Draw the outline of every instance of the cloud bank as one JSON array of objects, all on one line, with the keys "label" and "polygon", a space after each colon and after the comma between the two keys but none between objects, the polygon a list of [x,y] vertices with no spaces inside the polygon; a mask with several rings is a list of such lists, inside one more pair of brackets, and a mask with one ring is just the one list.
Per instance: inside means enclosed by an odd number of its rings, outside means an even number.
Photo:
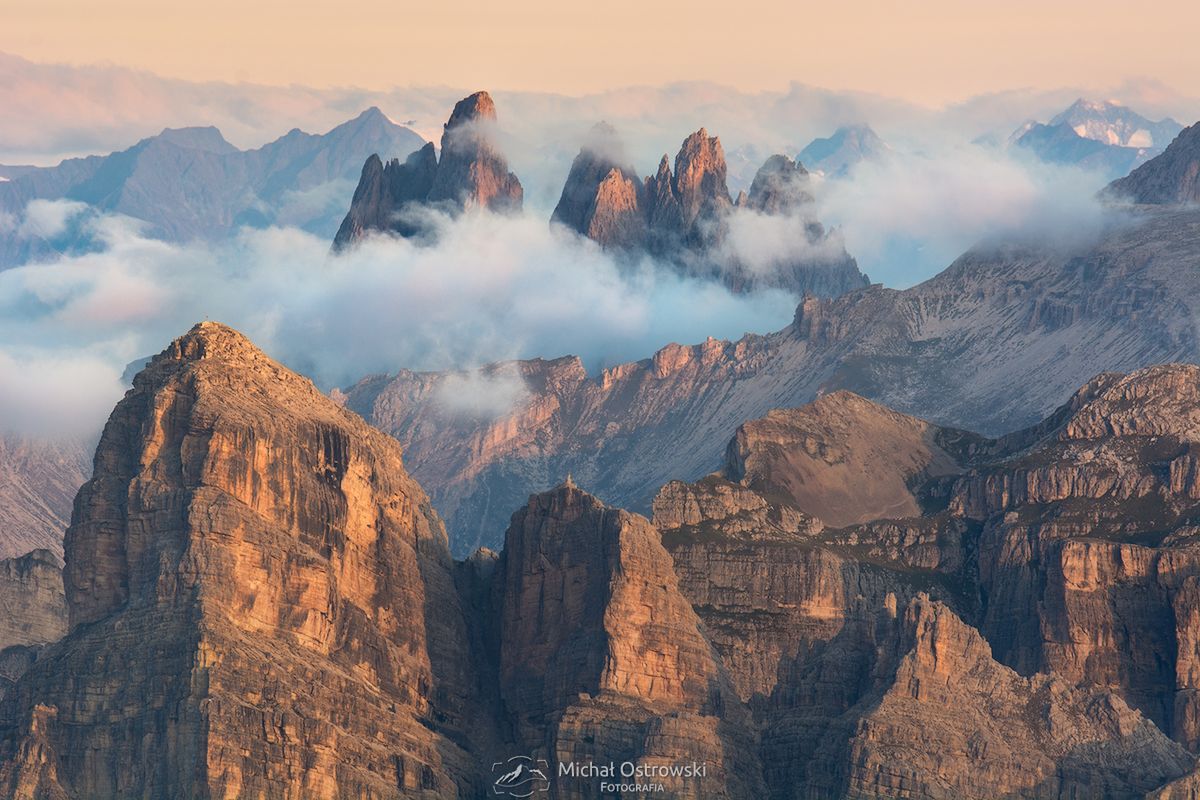
[{"label": "cloud bank", "polygon": [[[94,246],[83,252],[0,272],[0,400],[0,421],[25,428],[94,430],[123,391],[120,376],[129,362],[160,350],[198,320],[216,319],[242,330],[269,353],[327,388],[346,385],[367,374],[410,369],[466,368],[505,359],[576,354],[591,368],[647,356],[664,344],[771,331],[788,324],[795,300],[781,292],[736,296],[714,283],[680,278],[650,264],[619,265],[590,241],[549,226],[540,215],[503,217],[480,213],[433,219],[440,232],[435,247],[381,235],[338,257],[330,254],[328,242],[292,228],[248,229],[224,243],[175,245],[147,238],[136,222],[118,216],[84,215]],[[480,386],[466,384],[446,400],[453,410],[495,414],[495,403],[516,401],[520,389],[494,376],[485,408],[469,395]],[[69,218],[74,210],[60,206],[52,210]],[[37,212],[57,220],[50,209]]]},{"label": "cloud bank", "polygon": [[1094,194],[1107,182],[1101,174],[1071,167],[1023,161],[1009,152],[971,145],[952,148],[942,153],[898,155],[884,161],[859,163],[847,180],[824,180],[817,193],[822,221],[840,227],[848,250],[874,281],[900,289],[934,276],[970,247],[987,238],[1007,236],[1076,233],[1095,230],[1101,220],[1101,207]]}]

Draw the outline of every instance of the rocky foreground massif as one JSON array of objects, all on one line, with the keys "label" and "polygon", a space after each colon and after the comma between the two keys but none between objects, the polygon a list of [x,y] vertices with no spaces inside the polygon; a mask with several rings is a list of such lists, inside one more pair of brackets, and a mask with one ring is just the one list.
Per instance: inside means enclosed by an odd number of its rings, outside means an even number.
[{"label": "rocky foreground massif", "polygon": [[[1042,423],[996,439],[933,425],[843,391],[742,424],[730,440],[722,468],[697,482],[668,482],[653,501],[653,520],[606,505],[567,480],[516,508],[499,554],[482,550],[463,562],[451,559],[445,529],[420,486],[405,471],[399,445],[219,324],[203,322],[150,362],[113,413],[97,449],[95,474],[80,492],[65,542],[66,636],[49,645],[29,632],[57,624],[26,602],[8,633],[38,651],[10,667],[0,708],[0,796],[28,798],[189,797],[495,797],[493,766],[517,754],[548,762],[551,798],[601,797],[601,778],[558,775],[558,763],[630,763],[646,770],[703,763],[703,773],[654,778],[668,797],[789,798],[1196,797],[1200,717],[1200,366],[1166,366],[1096,377]],[[40,587],[52,609],[57,562],[50,553],[0,570],[0,601],[8,584]]]}]

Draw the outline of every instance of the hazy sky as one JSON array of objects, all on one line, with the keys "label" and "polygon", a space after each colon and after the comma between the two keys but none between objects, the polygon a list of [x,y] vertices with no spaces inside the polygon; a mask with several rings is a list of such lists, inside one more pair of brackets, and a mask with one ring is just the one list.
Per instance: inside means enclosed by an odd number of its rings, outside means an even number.
[{"label": "hazy sky", "polygon": [[461,0],[451,3],[363,0],[353,3],[247,0],[0,0],[0,50],[41,62],[121,64],[183,79],[382,88],[401,85],[432,84],[578,93],[619,86],[696,79],[715,80],[745,89],[778,89],[792,80],[828,88],[878,92],[933,106],[1000,89],[1060,86],[1106,87],[1134,77],[1153,77],[1176,89],[1190,90],[1200,72],[1200,49],[1195,42],[1200,6],[1195,0],[1163,0],[1135,3],[1107,0],[908,0],[741,1],[732,3],[629,0],[584,3],[571,0]]}]

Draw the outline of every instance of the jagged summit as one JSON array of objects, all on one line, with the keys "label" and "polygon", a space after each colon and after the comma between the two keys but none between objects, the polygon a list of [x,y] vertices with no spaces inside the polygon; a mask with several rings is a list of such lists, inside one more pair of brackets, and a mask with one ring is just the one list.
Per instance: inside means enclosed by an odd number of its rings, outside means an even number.
[{"label": "jagged summit", "polygon": [[1044,162],[1076,165],[1116,178],[1160,153],[1183,127],[1170,118],[1153,121],[1114,101],[1092,101],[1081,98],[1045,124],[1035,121],[1026,122],[1009,137],[1009,143],[1027,151]]},{"label": "jagged summit", "polygon": [[745,207],[770,215],[787,215],[800,213],[815,201],[811,188],[809,173],[799,161],[795,161],[784,155],[772,155],[757,172],[743,201]]},{"label": "jagged summit", "polygon": [[444,126],[444,130],[448,132],[468,122],[480,120],[496,121],[497,116],[495,103],[487,91],[478,91],[464,98],[456,103],[448,120]]},{"label": "jagged summit", "polygon": [[1079,98],[1073,104],[1050,120],[1049,126],[1068,126],[1081,137],[1115,146],[1150,149],[1161,149],[1177,134],[1182,126],[1170,117],[1155,121],[1144,117],[1116,100],[1099,101]]},{"label": "jagged summit", "polygon": [[[734,203],[728,188],[725,154],[719,138],[701,128],[685,138],[673,161],[664,153],[655,173],[641,181],[627,161],[621,140],[612,127],[600,122],[591,132],[573,163],[551,219],[622,255],[649,253],[685,274],[722,281],[738,292],[764,287],[784,288],[800,295],[808,291],[823,296],[837,295],[868,284],[854,261],[816,220],[806,169],[784,156],[770,157],[760,170],[748,195]],[[730,219],[740,208],[782,218],[797,217],[806,223],[800,231],[788,234],[807,240],[811,250],[797,243],[798,255],[783,254],[772,263],[748,265],[728,248]]]},{"label": "jagged summit", "polygon": [[430,227],[420,210],[431,207],[454,214],[470,208],[484,208],[499,212],[520,210],[524,194],[520,182],[508,168],[507,161],[492,141],[493,133],[490,127],[497,119],[495,105],[489,94],[481,91],[458,101],[444,126],[440,161],[431,142],[402,161],[396,158],[385,163],[376,154],[366,160],[352,202],[333,243],[335,251],[344,249],[374,230],[407,237],[430,234]]}]

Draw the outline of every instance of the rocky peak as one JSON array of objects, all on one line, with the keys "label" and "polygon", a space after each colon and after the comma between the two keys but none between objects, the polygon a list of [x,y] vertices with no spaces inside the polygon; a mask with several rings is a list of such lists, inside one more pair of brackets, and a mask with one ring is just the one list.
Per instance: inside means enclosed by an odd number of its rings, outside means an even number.
[{"label": "rocky peak", "polygon": [[206,320],[195,325],[186,333],[172,342],[161,355],[153,359],[151,363],[164,358],[181,361],[195,361],[207,359],[241,360],[263,356],[262,352],[243,334],[231,327],[219,322]]},{"label": "rocky peak", "polygon": [[[467,738],[464,715],[472,690],[470,646],[443,527],[421,489],[406,475],[398,443],[335,404],[308,381],[274,362],[230,327],[207,321],[196,326],[152,359],[114,410],[95,453],[95,475],[80,491],[66,539],[65,589],[72,630],[48,659],[39,659],[7,694],[0,718],[0,789],[16,768],[64,797],[262,795],[297,780],[323,795],[442,797],[479,794],[478,767],[462,748]],[[31,739],[23,739],[42,708],[58,716],[35,748],[46,761],[27,762]],[[86,705],[69,700],[76,691],[95,699]],[[472,736],[486,736],[486,724],[475,723]],[[160,765],[141,772],[131,762]]]},{"label": "rocky peak", "polygon": [[665,251],[678,246],[684,224],[681,206],[674,190],[669,158],[664,154],[654,175],[646,178],[644,182],[647,206],[647,221],[656,242],[656,250]]},{"label": "rocky peak", "polygon": [[803,165],[783,155],[772,155],[758,170],[742,205],[753,210],[772,215],[790,215],[810,206],[814,201],[811,189],[809,174]]},{"label": "rocky peak", "polygon": [[644,210],[643,185],[632,168],[626,165],[624,148],[614,128],[603,122],[595,125],[572,165],[558,203],[552,215],[552,221],[563,224],[607,247],[626,248],[645,245],[646,225]]},{"label": "rocky peak", "polygon": [[341,250],[374,230],[410,237],[429,234],[428,223],[420,213],[420,207],[434,205],[453,213],[470,208],[483,208],[495,211],[519,211],[524,192],[517,177],[509,171],[507,161],[494,143],[497,116],[494,102],[487,92],[478,92],[458,101],[444,127],[440,162],[431,143],[409,155],[404,162],[392,159],[385,167],[377,155],[370,156],[365,164],[349,210],[334,240],[334,250]]},{"label": "rocky peak", "polygon": [[1104,195],[1109,198],[1144,204],[1169,205],[1175,204],[1200,203],[1200,121],[1182,131],[1167,147],[1165,151],[1138,167],[1126,177],[1116,180],[1105,189]]},{"label": "rocky peak", "polygon": [[[676,157],[673,173],[669,156],[663,156],[655,173],[639,182],[626,162],[621,144],[611,126],[598,124],[574,161],[552,218],[610,249],[651,253],[683,273],[722,281],[736,292],[766,286],[788,289],[799,295],[807,290],[824,296],[838,295],[868,283],[856,264],[805,207],[813,205],[805,169],[784,156],[771,157],[761,168],[748,195],[741,193],[736,204],[729,197],[726,159],[720,141],[702,129],[686,137]],[[828,255],[782,255],[773,264],[749,263],[726,246],[735,209],[782,217],[805,214],[802,236]]]},{"label": "rocky peak", "polygon": [[800,152],[798,159],[810,169],[818,171],[830,177],[845,178],[859,163],[882,160],[889,154],[891,148],[866,123],[839,127],[830,137],[815,139]]},{"label": "rocky peak", "polygon": [[482,120],[495,121],[497,117],[495,104],[489,93],[485,91],[479,91],[457,102],[454,107],[450,117],[444,126],[443,147],[449,142],[445,136],[457,128],[469,122],[474,122]]},{"label": "rocky peak", "polygon": [[432,187],[437,168],[437,157],[433,143],[428,143],[401,162],[394,158],[384,165],[378,155],[372,155],[366,161],[348,213],[342,223],[334,242],[334,249],[338,250],[359,239],[371,230],[389,230],[403,236],[418,236],[425,230],[423,220],[414,205],[423,204]]},{"label": "rocky peak", "polygon": [[496,114],[494,103],[486,92],[478,92],[457,103],[443,132],[441,159],[427,199],[431,202],[448,201],[458,208],[486,208],[497,211],[517,210],[521,207],[523,192],[520,182],[508,169],[507,162],[493,143]]},{"label": "rocky peak", "polygon": [[714,217],[732,205],[726,179],[727,168],[723,149],[718,137],[709,137],[706,129],[702,128],[686,138],[675,159],[673,187],[681,208],[685,223],[692,224],[698,217],[707,216]]}]

